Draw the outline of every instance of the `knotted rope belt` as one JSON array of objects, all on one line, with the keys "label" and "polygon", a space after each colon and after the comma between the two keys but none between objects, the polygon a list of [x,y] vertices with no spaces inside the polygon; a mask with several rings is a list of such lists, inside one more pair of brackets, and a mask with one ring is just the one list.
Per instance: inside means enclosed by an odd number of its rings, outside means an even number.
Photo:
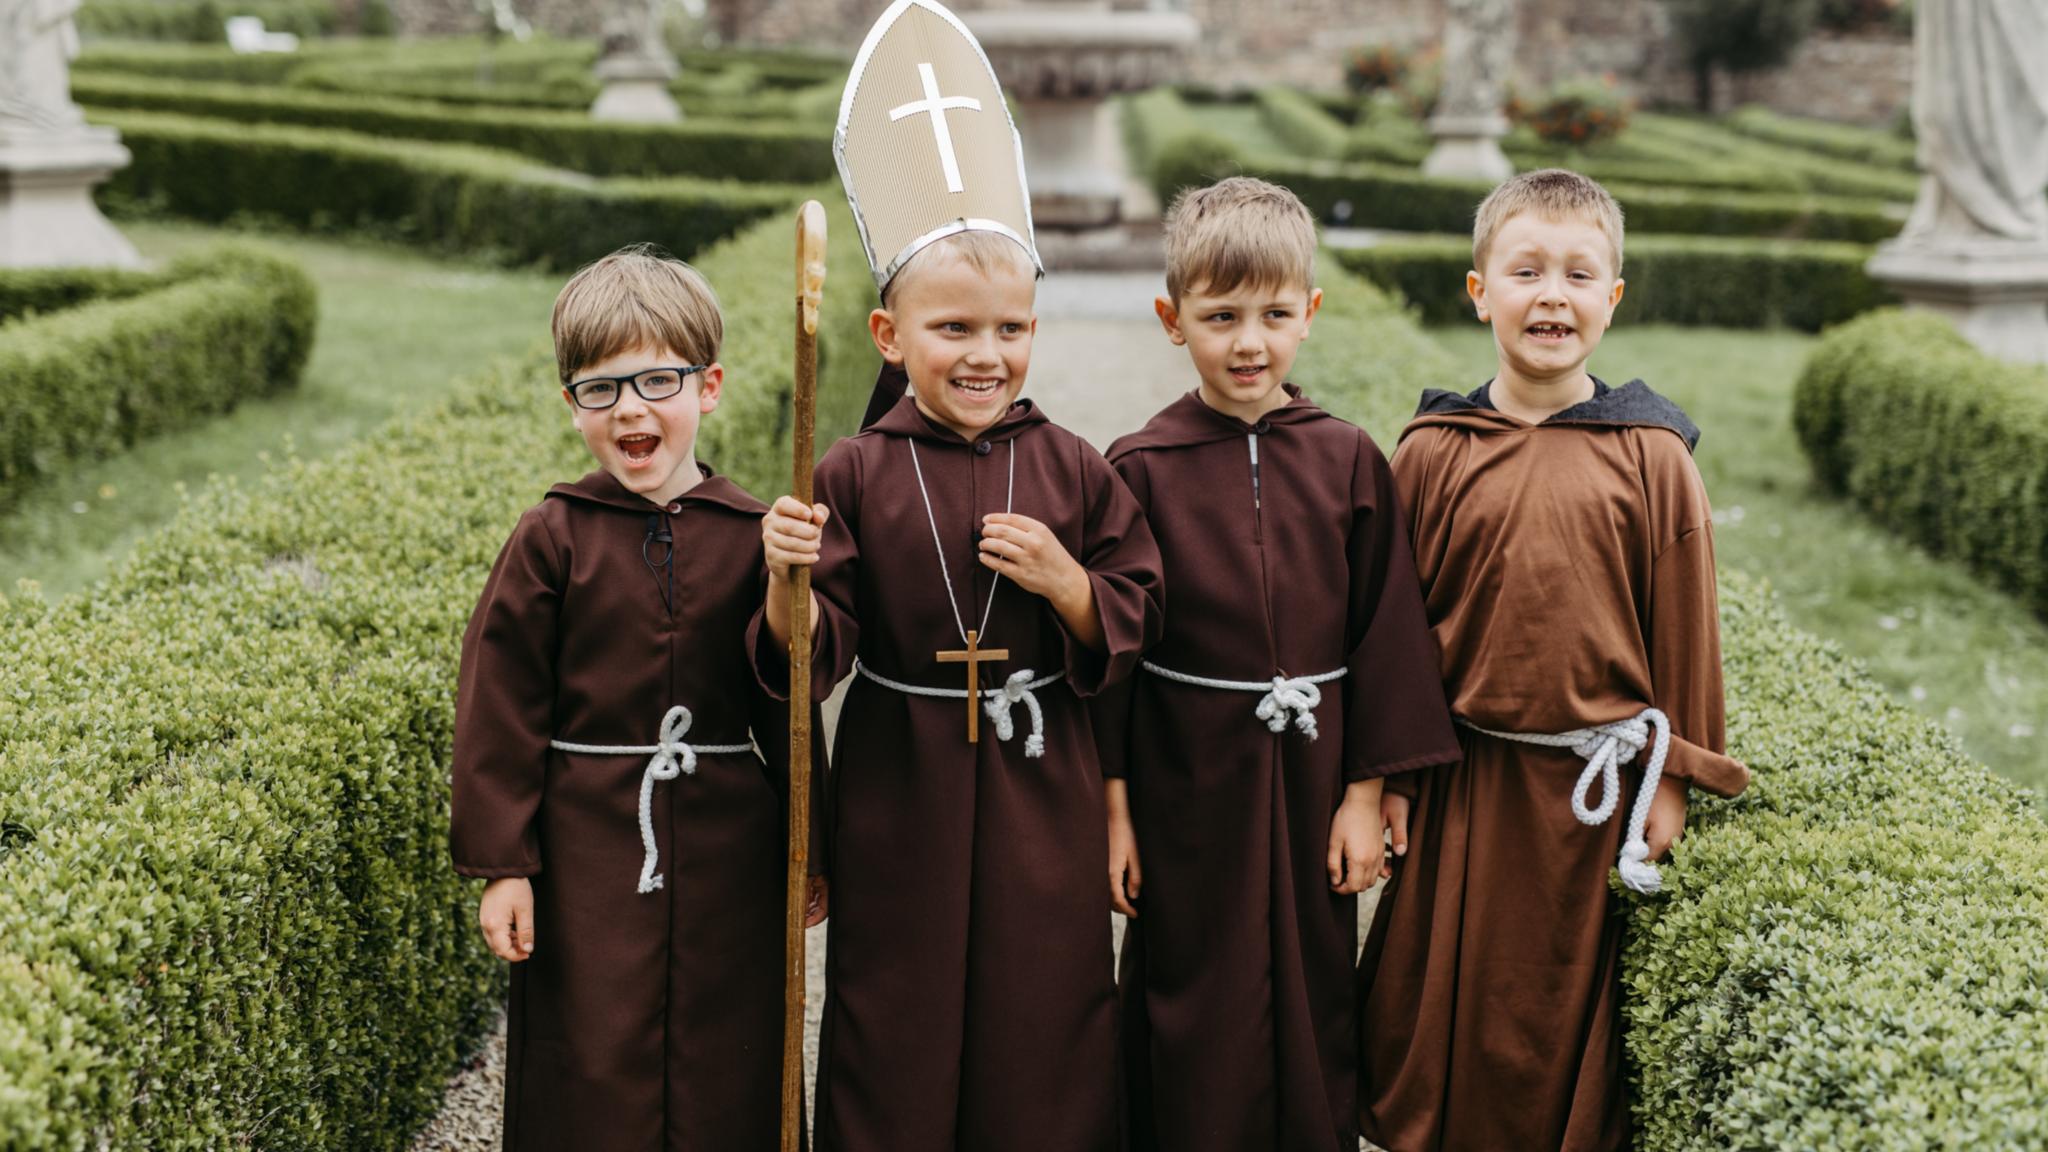
[{"label": "knotted rope belt", "polygon": [[[1625,885],[1638,893],[1651,894],[1660,890],[1661,876],[1655,865],[1649,863],[1645,832],[1647,820],[1669,751],[1671,736],[1668,717],[1659,709],[1647,708],[1631,719],[1552,735],[1515,734],[1490,730],[1461,719],[1457,722],[1470,729],[1502,740],[1546,747],[1569,748],[1588,763],[1572,793],[1572,812],[1584,824],[1597,827],[1612,818],[1621,794],[1619,768],[1649,747],[1650,753],[1617,864]],[[1587,808],[1586,801],[1595,778],[1603,782],[1602,801],[1597,808]]]},{"label": "knotted rope belt", "polygon": [[[1035,691],[1063,679],[1064,671],[1033,679],[1033,670],[1025,669],[1011,675],[1001,687],[977,690],[984,700],[983,709],[995,724],[998,741],[1007,741],[1014,735],[1013,706],[1020,701],[1026,706],[1031,718],[1031,733],[1026,739],[1024,753],[1027,758],[1042,758],[1044,754],[1044,720],[1041,706],[1035,695]],[[932,688],[908,684],[884,677],[856,658],[855,671],[882,686],[908,695],[931,698],[966,699],[972,694],[967,690]]]},{"label": "knotted rope belt", "polygon": [[674,780],[679,774],[694,775],[698,754],[733,754],[753,751],[753,744],[692,745],[684,741],[693,719],[691,710],[678,704],[669,709],[661,722],[658,743],[653,745],[591,745],[551,739],[549,747],[566,752],[600,755],[650,755],[642,777],[638,806],[639,828],[645,853],[637,891],[644,895],[663,887],[665,878],[655,873],[658,857],[652,814],[652,795],[655,782]]},{"label": "knotted rope belt", "polygon": [[1169,680],[1201,687],[1238,692],[1263,694],[1253,713],[1273,733],[1283,733],[1291,715],[1296,728],[1312,741],[1319,736],[1314,710],[1322,702],[1319,685],[1343,678],[1349,670],[1342,668],[1313,676],[1285,677],[1277,674],[1269,681],[1237,681],[1201,677],[1172,670],[1149,661],[1140,661],[1144,670]]}]

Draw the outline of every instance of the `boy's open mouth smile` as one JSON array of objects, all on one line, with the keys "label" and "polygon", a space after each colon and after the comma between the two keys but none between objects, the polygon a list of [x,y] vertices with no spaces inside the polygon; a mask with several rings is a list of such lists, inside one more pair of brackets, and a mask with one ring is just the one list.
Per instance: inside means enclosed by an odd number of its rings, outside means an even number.
[{"label": "boy's open mouth smile", "polygon": [[1571,326],[1555,322],[1538,322],[1525,329],[1525,333],[1531,337],[1540,341],[1559,342],[1571,336],[1575,331]]},{"label": "boy's open mouth smile", "polygon": [[651,458],[660,445],[660,437],[650,434],[631,434],[618,438],[616,445],[630,464],[644,464]]},{"label": "boy's open mouth smile", "polygon": [[1241,382],[1248,383],[1254,381],[1266,371],[1266,364],[1256,364],[1230,367],[1229,372],[1234,378]]},{"label": "boy's open mouth smile", "polygon": [[976,399],[984,399],[994,396],[1001,388],[1004,381],[998,378],[988,377],[953,377],[949,382],[952,387]]}]

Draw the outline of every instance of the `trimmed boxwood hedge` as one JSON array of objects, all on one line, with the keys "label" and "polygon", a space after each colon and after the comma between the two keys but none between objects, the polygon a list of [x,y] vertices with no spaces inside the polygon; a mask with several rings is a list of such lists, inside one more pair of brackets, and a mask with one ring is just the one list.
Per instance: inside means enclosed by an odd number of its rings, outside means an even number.
[{"label": "trimmed boxwood hedge", "polygon": [[[520,510],[590,463],[568,424],[547,356],[529,354],[321,464],[291,463],[257,487],[212,489],[93,593],[54,604],[0,597],[0,927],[0,1146],[16,1149],[402,1148],[493,1011],[503,972],[474,929],[475,887],[456,878],[447,859],[448,765],[459,634],[489,565]],[[701,267],[725,297],[727,400],[704,425],[708,458],[763,489],[786,481],[792,225],[774,219],[708,255]],[[850,216],[833,212],[820,419],[843,430],[857,418],[873,373],[864,320],[872,300]]]},{"label": "trimmed boxwood hedge", "polygon": [[10,272],[0,279],[0,337],[0,505],[75,457],[102,454],[234,408],[239,402],[295,386],[312,347],[317,303],[312,282],[297,266],[257,252],[227,248],[182,260],[161,274],[112,272]]},{"label": "trimmed boxwood hedge", "polygon": [[[1325,221],[1401,231],[1469,232],[1477,205],[1492,187],[1487,181],[1435,180],[1411,168],[1372,163],[1251,156],[1230,141],[1204,128],[1175,93],[1159,90],[1126,102],[1126,134],[1163,203],[1181,189],[1236,172],[1248,172],[1288,186]],[[1627,213],[1631,227],[1644,232],[1840,240],[1870,244],[1895,234],[1903,222],[1904,207],[1873,200],[1617,184],[1608,186]]]},{"label": "trimmed boxwood hedge", "polygon": [[288,32],[307,38],[334,34],[340,23],[339,14],[331,0],[89,0],[76,12],[76,25],[83,36],[135,40],[154,40],[211,44],[224,43],[226,19],[233,16],[255,16],[263,19],[266,30]]},{"label": "trimmed boxwood hedge", "polygon": [[412,101],[236,85],[165,82],[123,76],[83,75],[73,80],[73,97],[88,108],[133,109],[261,123],[340,129],[384,137],[476,144],[523,154],[549,165],[599,176],[685,176],[756,182],[807,183],[833,177],[829,130],[779,123],[691,120],[673,125],[593,121],[586,112],[424,106]]},{"label": "trimmed boxwood hedge", "polygon": [[106,186],[110,207],[142,205],[201,220],[264,219],[322,231],[371,231],[491,259],[571,269],[629,242],[654,239],[685,257],[768,213],[797,202],[802,190],[791,186],[680,178],[603,180],[538,166],[523,156],[462,145],[386,140],[335,130],[233,123],[152,113],[114,112],[94,117],[119,129],[135,159]]},{"label": "trimmed boxwood hedge", "polygon": [[1916,145],[1910,140],[1877,129],[1782,115],[1761,106],[1741,107],[1719,122],[1730,130],[1757,139],[1851,161],[1909,172],[1916,172]]},{"label": "trimmed boxwood hedge", "polygon": [[2048,617],[2048,370],[1994,359],[1980,352],[1945,319],[1931,313],[1888,310],[1868,315],[1829,334],[1811,354],[1796,387],[1794,416],[1796,431],[1822,485],[1852,498],[1888,527],[1939,555],[1954,557]]},{"label": "trimmed boxwood hedge", "polygon": [[[1696,236],[1630,235],[1626,241],[1624,271],[1627,287],[1616,319],[1621,322],[1752,328],[1781,326],[1816,332],[1893,301],[1893,295],[1864,271],[1871,249],[1846,243]],[[1464,287],[1465,273],[1473,266],[1469,236],[1429,236],[1393,238],[1366,248],[1343,250],[1338,257],[1347,268],[1396,293],[1418,308],[1425,324],[1471,324],[1475,317]]]}]

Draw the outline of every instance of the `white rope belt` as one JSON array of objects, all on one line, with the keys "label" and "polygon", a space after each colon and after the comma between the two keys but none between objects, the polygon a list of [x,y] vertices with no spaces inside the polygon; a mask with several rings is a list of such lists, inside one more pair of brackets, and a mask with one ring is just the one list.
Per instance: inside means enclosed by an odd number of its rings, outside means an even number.
[{"label": "white rope belt", "polygon": [[[1508,741],[1548,747],[1568,748],[1588,762],[1572,793],[1573,814],[1584,824],[1597,827],[1612,817],[1622,793],[1618,769],[1649,747],[1651,751],[1630,816],[1618,866],[1625,886],[1645,895],[1658,892],[1662,879],[1656,866],[1649,863],[1645,831],[1648,816],[1668,754],[1671,737],[1668,717],[1659,709],[1647,708],[1631,719],[1555,735],[1513,734],[1486,729],[1461,719],[1457,722],[1474,731]],[[1598,808],[1587,808],[1586,799],[1596,778],[1603,782],[1602,800]]]},{"label": "white rope belt", "polygon": [[[1020,701],[1026,706],[1031,718],[1031,733],[1026,739],[1024,752],[1027,758],[1042,758],[1044,753],[1044,720],[1041,706],[1035,695],[1035,691],[1063,679],[1064,671],[1034,679],[1032,670],[1026,669],[1012,674],[1001,687],[978,690],[984,700],[983,709],[995,724],[998,741],[1007,741],[1014,735],[1013,706]],[[858,673],[882,686],[908,695],[931,698],[968,699],[971,694],[967,689],[939,689],[908,684],[882,676],[857,659],[854,666]]]},{"label": "white rope belt", "polygon": [[1313,713],[1322,700],[1319,685],[1343,678],[1349,670],[1344,668],[1307,677],[1284,677],[1276,674],[1270,681],[1237,681],[1208,678],[1175,671],[1149,661],[1140,661],[1144,670],[1173,681],[1212,689],[1263,694],[1253,713],[1274,733],[1284,733],[1290,714],[1297,729],[1313,742],[1318,736],[1317,722]]},{"label": "white rope belt", "polygon": [[692,714],[687,707],[677,705],[668,710],[661,723],[658,743],[653,745],[589,745],[551,739],[550,747],[566,752],[601,755],[651,755],[642,777],[638,809],[640,834],[645,853],[637,891],[643,895],[664,887],[664,878],[654,873],[659,859],[652,818],[652,795],[655,782],[673,780],[680,774],[695,774],[698,754],[733,754],[753,751],[753,744],[691,745],[683,740],[692,723]]}]

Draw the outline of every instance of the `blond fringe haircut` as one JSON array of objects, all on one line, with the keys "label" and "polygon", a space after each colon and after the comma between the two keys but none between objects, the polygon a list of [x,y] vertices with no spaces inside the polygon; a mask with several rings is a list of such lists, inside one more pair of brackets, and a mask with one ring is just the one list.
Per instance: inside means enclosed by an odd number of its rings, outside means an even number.
[{"label": "blond fringe haircut", "polygon": [[1200,287],[1206,294],[1226,294],[1244,286],[1313,288],[1317,237],[1314,216],[1290,189],[1256,178],[1236,175],[1202,188],[1185,189],[1175,198],[1165,218],[1167,293],[1177,303],[1189,291]]},{"label": "blond fringe haircut", "polygon": [[1621,274],[1624,230],[1623,209],[1599,183],[1578,173],[1563,169],[1544,169],[1520,174],[1501,184],[1482,201],[1476,215],[1473,242],[1474,269],[1483,273],[1493,240],[1508,220],[1523,213],[1534,213],[1544,219],[1554,221],[1582,221],[1596,225],[1610,242],[1616,275]]},{"label": "blond fringe haircut", "polygon": [[640,347],[665,348],[693,364],[710,364],[717,361],[724,333],[719,303],[709,283],[697,270],[654,245],[641,244],[624,247],[578,271],[561,290],[553,309],[551,327],[560,381],[566,387],[579,372],[621,353]]},{"label": "blond fringe haircut", "polygon": [[940,251],[968,263],[978,275],[987,278],[1004,269],[1019,269],[1036,279],[1036,270],[1027,251],[1017,242],[1002,234],[984,229],[970,229],[949,235],[927,245],[916,253],[892,278],[882,293],[883,308],[890,309],[902,286],[936,263]]}]

